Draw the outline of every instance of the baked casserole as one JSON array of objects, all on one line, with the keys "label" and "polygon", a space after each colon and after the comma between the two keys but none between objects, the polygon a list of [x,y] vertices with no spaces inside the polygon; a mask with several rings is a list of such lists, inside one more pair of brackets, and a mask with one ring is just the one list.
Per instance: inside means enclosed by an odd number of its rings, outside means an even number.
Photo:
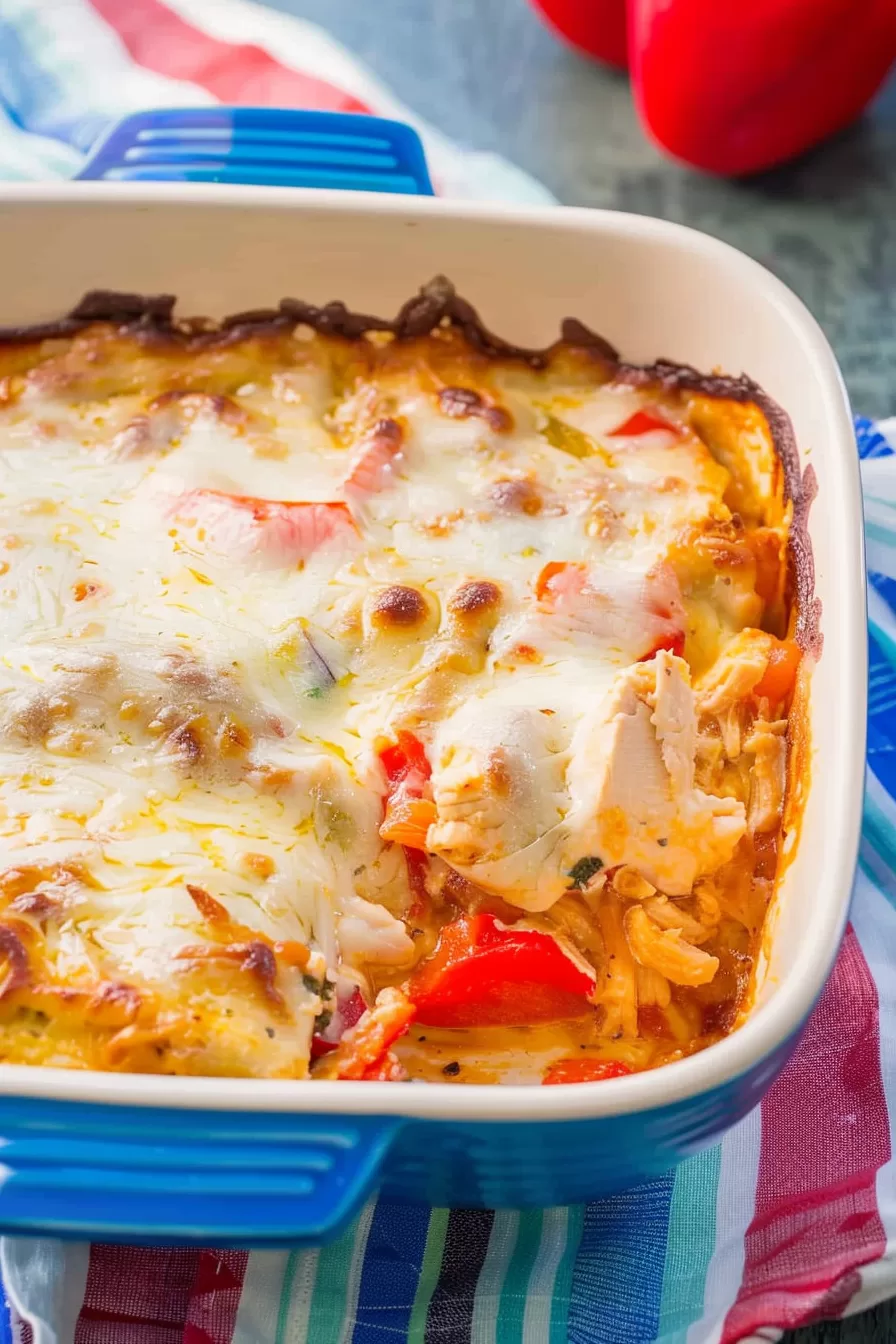
[{"label": "baked casserole", "polygon": [[704,1048],[734,1028],[748,1005],[776,877],[796,836],[805,752],[797,686],[819,643],[805,524],[813,478],[801,473],[787,418],[753,383],[666,363],[634,367],[577,321],[546,351],[519,350],[489,333],[446,280],[435,280],[390,321],[295,301],[215,322],[175,319],[172,300],[97,292],[53,325],[0,332],[0,482],[3,651],[0,663],[0,954],[0,1058],[8,1062],[142,1072],[295,1078],[572,1082],[654,1068]]}]

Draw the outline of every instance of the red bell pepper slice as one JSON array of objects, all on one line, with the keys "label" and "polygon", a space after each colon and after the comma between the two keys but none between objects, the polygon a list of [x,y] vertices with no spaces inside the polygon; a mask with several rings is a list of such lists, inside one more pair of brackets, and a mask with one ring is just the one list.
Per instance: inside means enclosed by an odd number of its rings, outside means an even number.
[{"label": "red bell pepper slice", "polygon": [[385,817],[380,829],[380,835],[383,839],[417,850],[425,850],[427,830],[436,819],[436,808],[431,800],[423,797],[424,788],[432,772],[423,746],[413,734],[402,730],[397,735],[397,742],[380,751],[380,759],[387,776],[388,784]]},{"label": "red bell pepper slice", "polygon": [[541,601],[555,601],[578,596],[587,587],[588,575],[585,566],[577,562],[565,562],[551,561],[542,568],[535,582],[535,595]]},{"label": "red bell pepper slice", "polygon": [[788,696],[793,688],[803,652],[797,643],[791,640],[781,640],[774,643],[770,652],[768,663],[762,677],[752,691],[757,698],[767,698],[771,705],[778,704]]},{"label": "red bell pepper slice", "polygon": [[435,952],[417,967],[407,986],[408,997],[416,1006],[419,1023],[443,1027],[466,1027],[531,1024],[580,1017],[587,1013],[596,982],[595,974],[568,954],[554,937],[536,930],[502,925],[493,914],[466,915],[443,928]]},{"label": "red bell pepper slice", "polygon": [[640,409],[627,418],[624,422],[608,433],[608,437],[636,437],[661,430],[676,434],[678,433],[677,427],[658,415],[644,409]]},{"label": "red bell pepper slice", "polygon": [[659,651],[667,651],[678,657],[683,657],[685,648],[686,636],[684,631],[676,630],[664,636],[655,643],[651,650],[641,656],[637,661],[644,662],[652,660]]},{"label": "red bell pepper slice", "polygon": [[420,788],[430,778],[431,768],[423,745],[412,732],[401,730],[397,734],[397,741],[380,750],[380,760],[386,773],[391,791],[403,784],[413,788]]},{"label": "red bell pepper slice", "polygon": [[334,1071],[337,1078],[351,1080],[376,1080],[393,1081],[402,1076],[402,1071],[390,1048],[406,1032],[415,1015],[415,1009],[401,990],[391,987],[380,991],[373,1006],[366,1010],[355,1026],[345,1034],[334,1055]]},{"label": "red bell pepper slice", "polygon": [[386,487],[389,483],[397,460],[401,455],[404,435],[401,426],[397,421],[387,418],[377,422],[366,437],[345,481],[344,490],[352,502],[358,502]]},{"label": "red bell pepper slice", "polygon": [[535,5],[553,29],[573,45],[585,53],[620,69],[625,69],[628,62],[626,0],[584,0],[534,0]]},{"label": "red bell pepper slice", "polygon": [[357,537],[357,529],[347,506],[343,501],[325,502],[281,501],[231,493],[209,488],[197,488],[186,491],[173,500],[167,509],[170,516],[194,523],[202,536],[223,552],[230,554],[261,554],[279,564],[291,564],[306,560],[320,547],[337,538],[344,540]]},{"label": "red bell pepper slice", "polygon": [[619,1061],[611,1061],[577,1057],[570,1057],[557,1061],[549,1067],[544,1076],[542,1085],[553,1085],[600,1081],[629,1075],[634,1071],[627,1065]]},{"label": "red bell pepper slice", "polygon": [[734,176],[758,172],[793,157],[853,122],[874,96],[896,58],[896,7],[891,0],[745,0],[629,0],[629,46],[636,101],[643,124],[655,140],[674,156],[704,171]]}]

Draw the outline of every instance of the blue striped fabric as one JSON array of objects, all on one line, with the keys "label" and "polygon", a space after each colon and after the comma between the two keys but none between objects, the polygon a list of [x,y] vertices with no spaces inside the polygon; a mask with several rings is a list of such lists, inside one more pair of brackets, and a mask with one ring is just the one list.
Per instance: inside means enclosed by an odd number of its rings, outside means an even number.
[{"label": "blue striped fabric", "polygon": [[582,1235],[575,1268],[568,1324],[570,1344],[639,1344],[657,1338],[670,1214],[675,1177],[672,1173],[643,1186],[586,1207]]},{"label": "blue striped fabric", "polygon": [[382,1202],[376,1208],[368,1237],[367,1248],[361,1280],[352,1344],[382,1344],[384,1333],[401,1339],[407,1336],[425,1250],[431,1212],[426,1207],[399,1209]]}]

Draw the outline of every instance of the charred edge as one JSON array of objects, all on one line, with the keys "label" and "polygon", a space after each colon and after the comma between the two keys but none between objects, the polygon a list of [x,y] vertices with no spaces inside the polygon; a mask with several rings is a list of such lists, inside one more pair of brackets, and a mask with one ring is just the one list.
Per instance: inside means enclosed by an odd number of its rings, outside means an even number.
[{"label": "charred edge", "polygon": [[801,470],[799,453],[790,416],[747,375],[703,374],[690,366],[660,359],[651,365],[618,364],[615,377],[636,386],[658,385],[665,391],[693,392],[722,400],[730,400],[757,406],[766,421],[776,454],[782,466],[786,498],[791,501],[793,510],[789,539],[789,547],[797,601],[796,639],[806,653],[816,660],[821,654],[823,639],[820,628],[821,604],[815,593],[815,566],[808,526],[811,505],[817,493],[817,478],[811,465]]},{"label": "charred edge", "polygon": [[190,347],[230,345],[248,338],[287,332],[302,324],[326,336],[356,341],[373,332],[389,333],[400,341],[424,337],[443,325],[457,329],[472,348],[487,357],[520,361],[537,370],[547,366],[553,354],[564,346],[578,348],[604,364],[611,376],[638,386],[657,385],[668,391],[691,391],[717,398],[755,404],[764,415],[784,473],[786,495],[793,505],[790,545],[797,597],[797,639],[808,654],[817,657],[821,652],[820,603],[814,594],[814,563],[808,529],[809,510],[818,485],[811,467],[803,473],[790,417],[750,377],[704,374],[689,366],[662,359],[649,366],[625,363],[611,344],[575,318],[562,321],[560,340],[540,350],[513,345],[487,330],[474,306],[459,296],[450,280],[438,275],[404,304],[392,320],[352,311],[340,300],[318,306],[288,297],[275,308],[250,309],[215,322],[206,319],[176,320],[174,295],[147,296],[104,290],[89,291],[68,315],[56,321],[28,326],[0,327],[0,344],[26,343],[73,335],[96,322],[118,323],[126,333],[151,341],[175,341]]},{"label": "charred edge", "polygon": [[[355,340],[373,332],[390,333],[401,341],[426,336],[442,324],[458,328],[472,347],[487,356],[520,360],[538,369],[547,365],[555,345],[539,351],[513,345],[487,330],[472,305],[458,296],[450,280],[438,275],[409,300],[392,320],[352,311],[339,300],[319,306],[290,298],[283,299],[277,308],[255,309],[231,315],[218,322],[175,319],[173,295],[143,296],[104,290],[90,291],[66,317],[40,324],[0,327],[0,344],[21,343],[71,335],[97,322],[117,323],[129,334],[170,339],[191,345],[228,344],[255,335],[289,330],[298,325],[307,325],[323,335]],[[618,359],[614,348],[576,321],[564,322],[563,339],[596,352],[611,361]]]}]

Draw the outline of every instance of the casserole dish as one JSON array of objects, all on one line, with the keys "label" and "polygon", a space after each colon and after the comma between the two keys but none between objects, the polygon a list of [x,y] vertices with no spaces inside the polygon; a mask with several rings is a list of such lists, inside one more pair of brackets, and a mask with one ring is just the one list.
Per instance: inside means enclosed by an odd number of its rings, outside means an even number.
[{"label": "casserole dish", "polygon": [[[790,413],[803,460],[814,465],[820,488],[809,518],[826,649],[808,681],[808,787],[798,844],[783,875],[767,933],[767,965],[750,1019],[733,1035],[673,1067],[576,1088],[410,1086],[118,1075],[6,1066],[0,1072],[0,1132],[5,1140],[0,1225],[4,1230],[124,1240],[251,1245],[315,1244],[334,1235],[377,1185],[388,1197],[434,1204],[520,1206],[579,1202],[649,1178],[711,1142],[755,1105],[785,1063],[830,968],[844,923],[858,836],[864,755],[865,635],[860,495],[848,406],[832,352],[804,307],[766,271],[722,243],[663,222],[603,212],[473,207],[429,200],[258,187],[102,183],[5,188],[1,224],[5,323],[35,323],[58,315],[90,288],[178,293],[182,312],[238,312],[293,292],[319,304],[337,296],[361,311],[391,313],[431,275],[446,271],[491,326],[522,344],[545,345],[569,313],[588,321],[634,361],[666,355],[699,367],[748,372]],[[15,259],[25,254],[37,262],[19,275]]]}]

